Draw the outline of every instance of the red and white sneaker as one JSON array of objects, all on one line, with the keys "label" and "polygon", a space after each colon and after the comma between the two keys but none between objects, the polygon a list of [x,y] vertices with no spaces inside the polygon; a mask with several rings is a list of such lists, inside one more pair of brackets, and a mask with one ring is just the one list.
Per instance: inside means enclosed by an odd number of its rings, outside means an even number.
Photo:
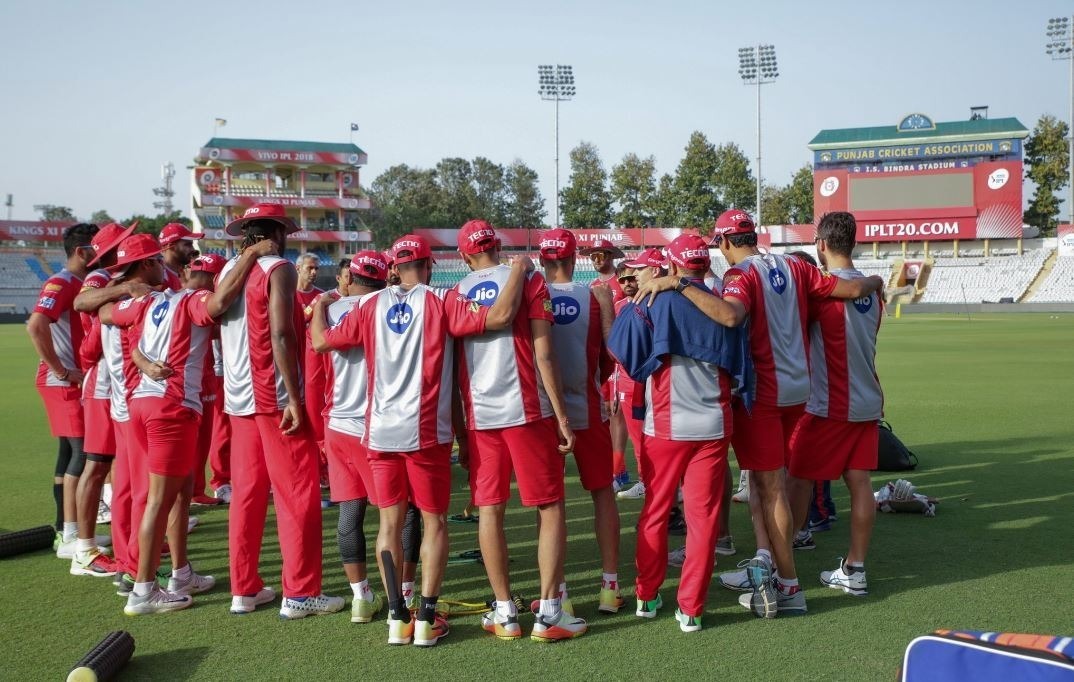
[{"label": "red and white sneaker", "polygon": [[423,620],[417,620],[414,627],[412,644],[416,646],[430,647],[436,645],[439,640],[448,635],[450,628],[446,620],[442,617],[438,615],[434,619],[433,623]]},{"label": "red and white sneaker", "polygon": [[110,577],[122,570],[117,561],[110,557],[96,551],[87,554],[80,559],[77,553],[72,559],[71,563],[70,574],[78,576],[105,577]]},{"label": "red and white sneaker", "polygon": [[542,642],[554,642],[571,639],[583,635],[587,630],[587,622],[583,619],[574,617],[562,610],[559,617],[554,620],[542,615],[537,616],[531,635],[531,640]]}]

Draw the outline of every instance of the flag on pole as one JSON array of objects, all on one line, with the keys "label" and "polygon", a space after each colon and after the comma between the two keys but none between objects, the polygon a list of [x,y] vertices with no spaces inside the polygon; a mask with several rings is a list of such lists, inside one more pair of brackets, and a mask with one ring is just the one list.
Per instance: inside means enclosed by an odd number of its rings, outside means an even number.
[{"label": "flag on pole", "polygon": [[359,131],[359,127],[357,123],[352,123],[350,124],[350,128],[351,132]]},{"label": "flag on pole", "polygon": [[215,125],[219,127],[221,127],[226,126],[227,122],[227,120],[222,118],[215,118]]}]

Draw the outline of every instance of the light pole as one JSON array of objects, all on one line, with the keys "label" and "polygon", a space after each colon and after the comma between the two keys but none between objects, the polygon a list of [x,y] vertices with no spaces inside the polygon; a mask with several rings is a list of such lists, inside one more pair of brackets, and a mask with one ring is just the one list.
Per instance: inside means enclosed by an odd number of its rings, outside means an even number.
[{"label": "light pole", "polygon": [[757,137],[756,192],[756,208],[755,219],[761,225],[762,191],[761,150],[761,86],[775,81],[779,74],[777,64],[775,49],[773,45],[759,45],[739,48],[739,74],[743,81],[744,85],[757,85]]},{"label": "light pole", "polygon": [[1070,196],[1068,200],[1068,214],[1070,223],[1074,225],[1074,56],[1072,56],[1072,47],[1074,47],[1074,35],[1069,17],[1049,18],[1046,31],[1048,41],[1046,45],[1046,52],[1054,61],[1065,60],[1070,61],[1070,69],[1069,82],[1071,102],[1068,123],[1069,154],[1068,159]]},{"label": "light pole", "polygon": [[555,102],[555,222],[554,226],[558,227],[560,222],[559,211],[559,102],[572,99],[576,91],[572,67],[568,65],[538,65],[539,93],[542,100]]}]

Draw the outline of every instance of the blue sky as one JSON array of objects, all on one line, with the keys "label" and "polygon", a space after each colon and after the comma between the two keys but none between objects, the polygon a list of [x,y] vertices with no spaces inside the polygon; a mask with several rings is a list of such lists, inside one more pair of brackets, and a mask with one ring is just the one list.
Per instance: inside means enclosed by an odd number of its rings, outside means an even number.
[{"label": "blue sky", "polygon": [[597,145],[608,168],[629,152],[655,155],[659,172],[673,172],[690,132],[701,129],[714,142],[734,141],[755,157],[756,94],[737,75],[737,48],[762,42],[776,45],[781,76],[764,90],[763,171],[767,181],[782,184],[811,157],[805,145],[822,128],[894,124],[906,112],[923,111],[938,121],[967,119],[970,105],[989,105],[991,117],[1016,116],[1030,129],[1042,113],[1069,116],[1068,62],[1050,62],[1043,49],[1046,19],[1073,11],[1071,2],[841,2],[560,2],[242,2],[196,3],[8,1],[0,7],[0,196],[14,193],[16,218],[31,218],[34,203],[68,204],[81,218],[102,207],[117,217],[151,211],[161,163],[177,165],[177,205],[189,210],[189,163],[211,134],[215,116],[229,120],[221,136],[346,142],[351,120],[361,125],[355,140],[370,156],[361,181],[367,185],[384,169],[398,163],[427,167],[448,156],[485,156],[505,164],[519,157],[539,172],[551,219],[554,178],[553,105],[537,97],[537,64],[573,64],[579,95],[561,106],[561,175],[566,182],[569,149],[584,139]]}]

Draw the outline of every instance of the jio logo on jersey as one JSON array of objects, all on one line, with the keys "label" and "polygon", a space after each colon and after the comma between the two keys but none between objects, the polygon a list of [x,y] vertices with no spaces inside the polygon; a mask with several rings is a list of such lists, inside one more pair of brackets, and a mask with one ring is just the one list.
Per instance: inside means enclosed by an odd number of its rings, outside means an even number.
[{"label": "jio logo on jersey", "polygon": [[787,278],[778,268],[774,268],[769,271],[768,277],[773,290],[778,294],[782,295],[786,289],[787,285]]},{"label": "jio logo on jersey", "polygon": [[151,314],[151,319],[155,326],[158,326],[163,320],[168,310],[170,305],[169,301],[163,301],[154,308]]},{"label": "jio logo on jersey", "polygon": [[399,303],[390,308],[387,315],[387,322],[389,329],[398,334],[404,333],[408,328],[413,319],[414,315],[412,308],[407,303]]},{"label": "jio logo on jersey", "polygon": [[872,306],[873,302],[873,298],[870,294],[870,296],[854,299],[853,304],[859,313],[864,314],[868,313]]},{"label": "jio logo on jersey", "polygon": [[468,298],[484,306],[490,306],[494,304],[499,294],[499,287],[497,283],[493,281],[487,281],[478,284],[471,289],[468,294]]},{"label": "jio logo on jersey", "polygon": [[553,313],[555,324],[560,325],[567,325],[573,323],[578,317],[580,313],[580,307],[578,303],[574,298],[566,296],[560,296],[552,298]]}]

